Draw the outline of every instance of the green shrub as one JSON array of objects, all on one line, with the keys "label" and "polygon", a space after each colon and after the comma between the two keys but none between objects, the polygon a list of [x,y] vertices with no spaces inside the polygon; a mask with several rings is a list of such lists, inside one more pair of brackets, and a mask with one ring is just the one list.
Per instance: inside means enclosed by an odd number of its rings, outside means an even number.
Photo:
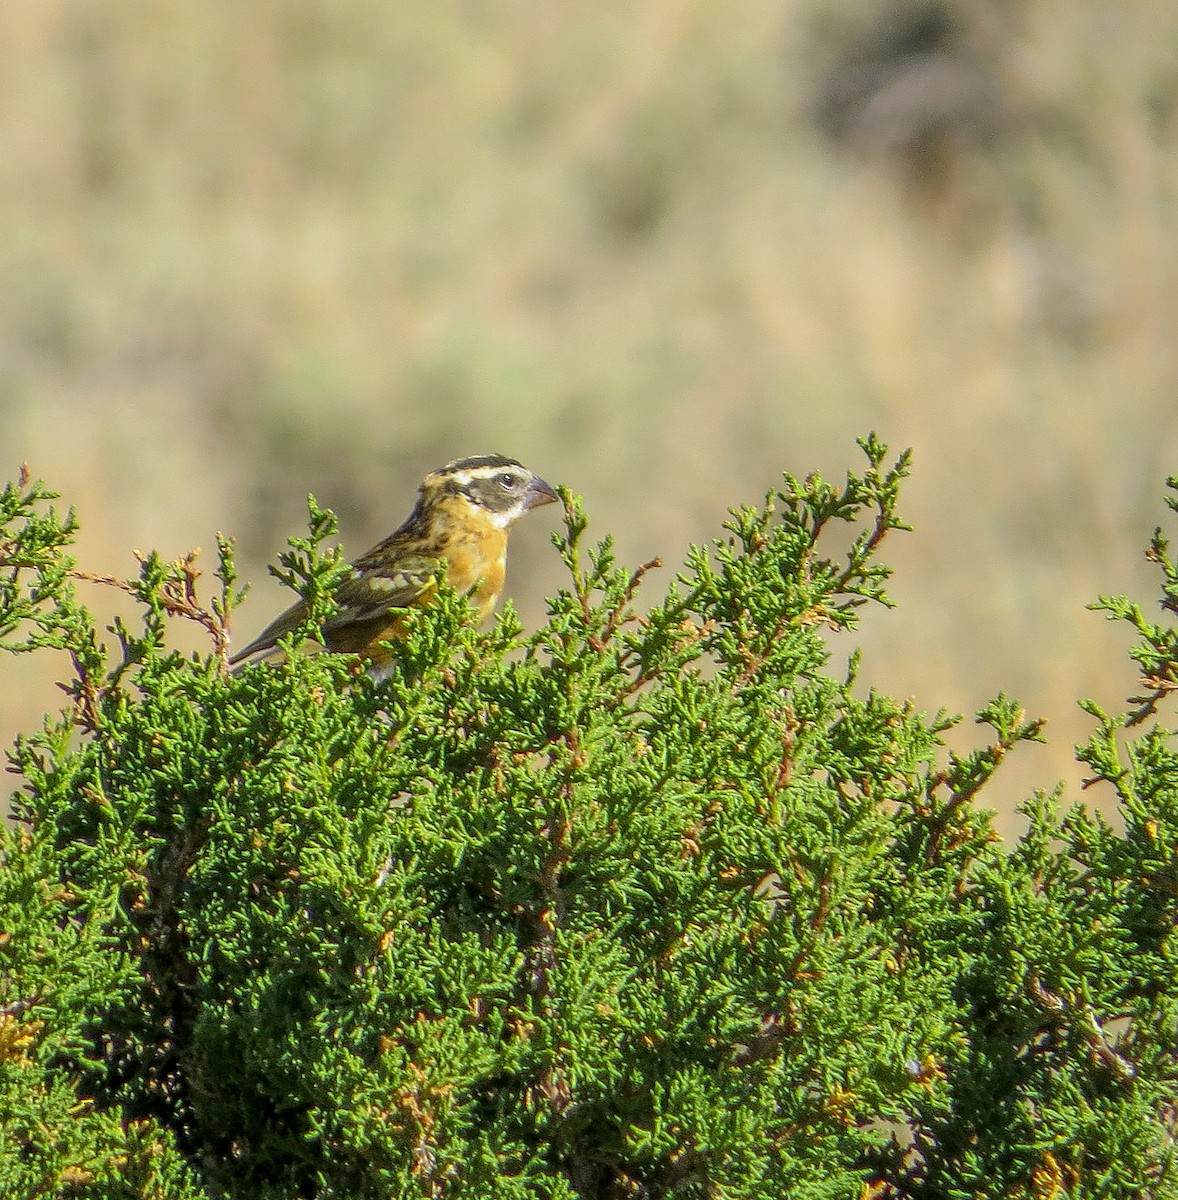
[{"label": "green shrub", "polygon": [[[0,1193],[6,1197],[750,1197],[1178,1197],[1174,1150],[1178,765],[1167,729],[1138,730],[1178,681],[1177,636],[1122,600],[1101,604],[1139,627],[1149,694],[1125,717],[1104,716],[1082,756],[1121,799],[1125,832],[1078,808],[1061,817],[1046,794],[1027,804],[1028,833],[1007,850],[974,800],[1009,750],[1041,729],[1003,696],[980,713],[986,744],[959,758],[939,738],[952,722],[856,687],[857,656],[844,678],[830,673],[829,635],[853,629],[863,604],[888,603],[878,547],[893,529],[906,455],[891,467],[874,438],[863,441],[868,467],[839,486],[788,477],[762,507],[734,510],[722,539],[692,553],[662,601],[645,611],[634,597],[653,566],[618,566],[607,541],[584,551],[585,517],[570,497],[558,547],[570,573],[541,630],[525,636],[510,606],[489,631],[473,628],[453,593],[413,622],[393,679],[376,684],[353,658],[292,652],[285,661],[226,674],[227,619],[237,599],[230,547],[221,542],[216,601],[199,600],[194,562],[147,559],[129,589],[142,609],[141,630],[115,622],[113,659],[74,594],[73,517],[53,512],[50,494],[24,477],[0,496],[0,641],[9,651],[68,652],[70,708],[17,745],[12,759],[24,780],[0,860]],[[333,523],[313,507],[311,537],[293,540],[284,571],[312,605],[305,635],[329,612],[339,556],[319,550]],[[207,627],[211,652],[187,658],[168,647],[168,621],[179,616]],[[1178,578],[1160,533],[1152,546],[1173,615]]]}]

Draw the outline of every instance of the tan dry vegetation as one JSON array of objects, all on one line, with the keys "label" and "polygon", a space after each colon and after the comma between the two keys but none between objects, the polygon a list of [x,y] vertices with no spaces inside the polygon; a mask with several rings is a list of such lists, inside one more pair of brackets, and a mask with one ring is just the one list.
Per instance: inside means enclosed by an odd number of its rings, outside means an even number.
[{"label": "tan dry vegetation", "polygon": [[[782,470],[841,472],[868,428],[918,452],[906,508],[916,532],[892,546],[899,611],[866,618],[864,680],[967,712],[1002,688],[1051,718],[1052,749],[1025,753],[1002,798],[1075,772],[1069,748],[1087,729],[1073,702],[1087,693],[1113,704],[1132,684],[1121,636],[1083,608],[1100,591],[1153,592],[1139,552],[1161,512],[1162,477],[1178,470],[1177,208],[1178,8],[1158,0],[1108,7],[1097,0],[843,5],[831,0],[706,2],[378,4],[17,0],[0,8],[6,67],[0,78],[0,390],[8,471],[27,459],[81,508],[85,564],[98,571],[130,572],[132,546],[177,553],[223,529],[239,536],[244,574],[260,583],[239,624],[260,627],[280,599],[263,566],[301,522],[308,489],[340,513],[347,549],[359,552],[403,515],[420,472],[457,453],[502,449],[586,494],[598,531],[615,530],[624,556],[679,558],[686,542],[714,535],[727,504],[758,500]],[[537,519],[516,535],[510,589],[531,621],[560,575]],[[0,728],[24,728],[53,696],[47,682],[8,662]]]}]

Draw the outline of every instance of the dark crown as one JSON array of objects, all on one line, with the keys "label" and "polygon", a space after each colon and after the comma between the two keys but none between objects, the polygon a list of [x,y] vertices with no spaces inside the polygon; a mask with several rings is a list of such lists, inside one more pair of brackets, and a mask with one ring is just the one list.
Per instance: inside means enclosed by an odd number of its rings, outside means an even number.
[{"label": "dark crown", "polygon": [[469,471],[484,468],[498,469],[512,467],[521,468],[522,464],[515,459],[500,455],[494,454],[464,458],[453,461],[435,470],[434,475],[444,476],[463,471]]}]

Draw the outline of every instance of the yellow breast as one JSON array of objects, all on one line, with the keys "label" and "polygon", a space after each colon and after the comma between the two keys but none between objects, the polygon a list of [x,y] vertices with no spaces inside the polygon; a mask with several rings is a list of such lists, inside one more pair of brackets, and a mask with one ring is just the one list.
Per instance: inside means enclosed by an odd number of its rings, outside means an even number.
[{"label": "yellow breast", "polygon": [[447,561],[447,583],[460,593],[470,593],[480,621],[490,615],[504,587],[506,570],[507,531],[477,512],[464,514],[464,520],[454,522],[441,554]]}]

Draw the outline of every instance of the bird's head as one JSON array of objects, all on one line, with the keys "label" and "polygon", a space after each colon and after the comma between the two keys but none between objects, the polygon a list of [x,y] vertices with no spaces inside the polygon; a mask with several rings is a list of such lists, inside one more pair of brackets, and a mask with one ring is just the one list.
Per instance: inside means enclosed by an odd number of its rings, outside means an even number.
[{"label": "bird's head", "polygon": [[558,499],[556,492],[548,483],[514,459],[499,455],[485,455],[456,460],[430,473],[423,482],[421,489],[421,503],[427,507],[444,499],[454,498],[471,505],[496,526],[506,529],[527,512],[536,507],[554,502]]}]

